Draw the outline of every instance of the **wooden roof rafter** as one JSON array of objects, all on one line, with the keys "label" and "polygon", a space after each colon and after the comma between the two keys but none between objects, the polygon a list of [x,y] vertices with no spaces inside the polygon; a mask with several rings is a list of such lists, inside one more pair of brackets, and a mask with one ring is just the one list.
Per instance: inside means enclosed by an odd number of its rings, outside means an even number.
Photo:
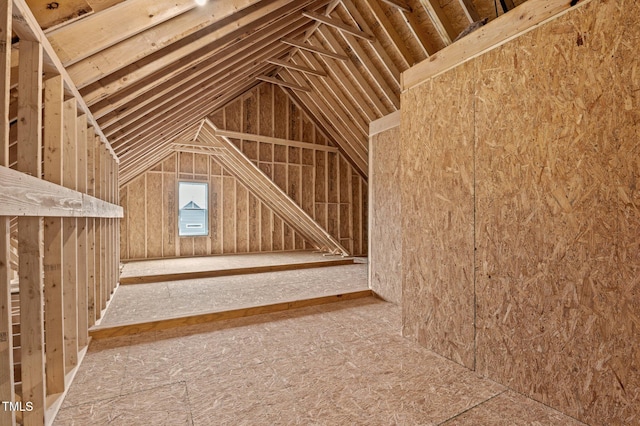
[{"label": "wooden roof rafter", "polygon": [[[254,50],[243,49],[242,46],[249,45],[260,52],[267,48],[268,44],[276,42],[283,36],[294,35],[308,28],[308,23],[302,18],[291,21],[287,20],[286,16],[277,20],[270,26],[259,29],[239,41],[227,45],[220,49],[207,52],[196,52],[186,60],[175,63],[170,66],[151,75],[143,80],[125,88],[93,106],[97,117],[102,118],[116,114],[123,117],[136,110],[152,97],[179,90],[185,83],[209,78],[209,74],[221,72],[228,67],[233,69],[237,64],[243,61],[247,64],[251,63],[251,59],[254,54]],[[228,36],[237,35],[233,33]]]},{"label": "wooden roof rafter", "polygon": [[13,22],[13,31],[23,40],[36,41],[41,44],[43,51],[43,69],[45,73],[60,74],[64,82],[65,93],[75,98],[79,110],[87,116],[88,123],[94,127],[94,131],[113,158],[118,164],[119,160],[107,138],[105,136],[86,103],[82,97],[77,87],[58,58],[55,51],[42,31],[28,6],[24,0],[12,0],[13,6],[12,16]]},{"label": "wooden roof rafter", "polygon": [[291,226],[297,232],[310,242],[315,245],[317,249],[337,254],[348,255],[348,251],[280,188],[243,154],[228,138],[216,135],[216,126],[206,118],[197,136],[198,141],[208,143],[214,146],[226,148],[224,155],[216,157],[217,161],[237,178],[256,196]]},{"label": "wooden roof rafter", "polygon": [[324,15],[319,14],[312,12],[303,12],[303,16],[304,16],[336,29],[342,32],[371,42],[375,42],[375,37],[372,35],[364,31],[354,27],[349,26],[342,21],[338,19],[328,17]]},{"label": "wooden roof rafter", "polygon": [[448,18],[442,9],[437,0],[420,0],[420,3],[426,11],[442,40],[445,46],[450,45],[456,37],[458,33],[454,29]]},{"label": "wooden roof rafter", "polygon": [[[367,93],[363,93],[360,88],[355,85],[351,80],[354,76],[348,77],[343,72],[341,66],[327,67],[334,82],[342,88],[343,92],[352,99],[352,100],[359,108],[364,118],[368,121],[375,120],[378,116],[371,105],[372,103],[369,98],[365,99]],[[304,63],[313,66],[319,66],[321,59],[311,55],[301,53],[291,59],[297,63]]]},{"label": "wooden roof rafter", "polygon": [[[332,99],[327,97],[316,89],[313,93],[300,95],[304,101],[308,101],[315,105],[317,112],[313,115],[321,114],[331,125],[337,132],[337,140],[340,147],[348,158],[357,165],[357,169],[366,176],[366,169],[367,149],[365,145],[366,137],[362,136],[361,132],[354,130],[341,112],[340,109]],[[296,84],[303,84],[303,76],[297,76],[284,71],[281,74],[283,78]],[[309,82],[311,86],[315,87],[314,82]]]},{"label": "wooden roof rafter", "polygon": [[[131,63],[125,68],[112,73],[100,80],[99,84],[84,87],[81,91],[91,105],[114,94],[123,89],[154,74],[166,67],[177,62],[182,62],[193,53],[208,49],[215,48],[223,38],[234,35],[228,42],[231,42],[242,33],[255,31],[279,17],[290,16],[303,8],[315,3],[313,0],[274,0],[266,5],[259,3],[262,7],[253,7],[248,10],[243,10],[244,14],[235,20],[209,30],[202,36],[198,33],[180,40],[155,54]],[[321,0],[320,5],[327,2]]]},{"label": "wooden roof rafter", "polygon": [[[252,87],[252,86],[247,87],[244,76],[238,76],[235,81],[235,85],[229,87],[227,93],[219,93],[213,98],[204,94],[197,94],[198,98],[197,102],[186,102],[175,112],[164,117],[162,121],[155,126],[150,128],[145,132],[137,133],[133,141],[123,142],[115,148],[119,150],[122,148],[127,150],[121,156],[123,162],[130,161],[131,157],[148,149],[156,144],[160,141],[172,138],[175,134],[179,133],[184,126],[188,126],[195,122],[198,122],[209,113]],[[263,70],[255,70],[254,73],[261,73]]]},{"label": "wooden roof rafter", "polygon": [[325,49],[313,46],[306,43],[303,43],[296,40],[287,38],[283,38],[281,41],[286,44],[314,53],[324,56],[343,61],[348,61],[349,59],[347,56]]},{"label": "wooden roof rafter", "polygon": [[[114,143],[127,133],[136,123],[148,123],[154,121],[159,116],[175,108],[175,102],[184,102],[186,97],[190,99],[204,92],[210,96],[224,89],[230,84],[234,84],[238,76],[244,76],[256,67],[250,62],[236,68],[236,60],[230,60],[220,66],[220,72],[211,72],[211,76],[205,80],[196,79],[195,83],[188,79],[161,97],[155,96],[150,96],[153,102],[147,102],[144,116],[135,115],[130,117],[125,116],[104,130],[109,134],[115,136]],[[270,57],[275,54],[280,54],[286,49],[282,46],[278,44],[264,51],[254,60],[259,61],[266,57]],[[240,59],[244,58],[246,53],[238,52]],[[262,69],[270,70],[268,66]]]},{"label": "wooden roof rafter", "polygon": [[282,60],[276,59],[268,59],[266,62],[282,67],[287,68],[308,74],[315,75],[321,77],[327,77],[327,72],[323,71],[294,64],[295,63],[287,62]]},{"label": "wooden roof rafter", "polygon": [[311,92],[310,88],[306,86],[290,83],[271,77],[262,75],[255,78],[258,80],[263,81],[278,85],[284,87],[299,91],[306,92]]}]

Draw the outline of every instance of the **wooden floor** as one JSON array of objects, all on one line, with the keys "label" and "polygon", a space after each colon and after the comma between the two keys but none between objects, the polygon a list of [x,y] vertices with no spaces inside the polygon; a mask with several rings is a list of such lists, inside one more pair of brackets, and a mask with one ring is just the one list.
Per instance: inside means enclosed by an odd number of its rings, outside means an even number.
[{"label": "wooden floor", "polygon": [[192,315],[241,309],[258,306],[263,306],[368,290],[366,264],[353,264],[349,265],[229,276],[120,286],[116,292],[99,327],[104,327]]},{"label": "wooden floor", "polygon": [[490,381],[401,337],[401,312],[398,306],[371,297],[355,300],[195,326],[168,331],[93,341],[54,425],[393,425],[580,425],[576,421]]},{"label": "wooden floor", "polygon": [[311,251],[294,251],[290,252],[239,254],[196,257],[133,261],[123,263],[120,279],[124,284],[149,281],[154,277],[165,277],[169,279],[197,277],[208,272],[220,272],[222,276],[230,272],[249,273],[280,269],[289,266],[293,269],[300,269],[302,265],[317,266],[334,264],[338,262],[346,263],[351,260],[334,255],[326,255]]}]

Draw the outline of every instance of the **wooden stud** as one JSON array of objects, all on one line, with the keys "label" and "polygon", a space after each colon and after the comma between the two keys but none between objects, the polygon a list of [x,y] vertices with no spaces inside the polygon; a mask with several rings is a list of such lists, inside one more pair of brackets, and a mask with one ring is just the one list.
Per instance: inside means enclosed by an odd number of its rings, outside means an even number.
[{"label": "wooden stud", "polygon": [[[100,249],[102,261],[101,268],[101,278],[100,293],[101,297],[100,302],[100,311],[102,312],[106,307],[108,298],[109,298],[108,288],[109,266],[110,268],[108,246],[108,219],[101,219],[101,245]],[[107,185],[108,159],[102,146],[99,146],[98,149],[100,157],[101,166],[100,167],[101,174],[100,179],[100,198],[106,201],[107,199]]]},{"label": "wooden stud", "polygon": [[[87,305],[88,327],[92,327],[95,323],[96,319],[95,312],[95,296],[96,274],[96,256],[95,239],[96,219],[91,217],[88,221],[87,236],[87,247],[88,251],[87,264],[87,277],[88,281],[87,296]],[[87,155],[87,194],[95,197],[95,144],[99,143],[96,136],[90,127],[87,137],[87,145],[86,149]]]},{"label": "wooden stud", "polygon": [[[33,410],[23,412],[23,425],[28,426],[40,426],[44,424],[46,405],[43,302],[44,304],[43,285],[43,232],[42,219],[38,217],[19,217],[18,222],[18,242],[21,332],[22,394],[22,401],[33,403]],[[43,57],[42,46],[37,42],[20,40],[18,99],[18,162],[17,167],[19,171],[40,179],[42,170],[42,113],[42,91]]]},{"label": "wooden stud", "polygon": [[[78,322],[77,281],[78,276],[77,237],[77,218],[63,218],[63,232],[64,284],[63,288],[64,314],[65,358],[66,373],[70,372],[78,363],[78,330],[77,326]],[[64,102],[64,127],[63,138],[64,144],[63,161],[64,165],[63,178],[63,186],[76,191],[77,183],[77,105],[74,98]]]},{"label": "wooden stud", "polygon": [[76,99],[81,109],[87,116],[92,125],[96,126],[96,131],[112,156],[117,160],[117,157],[113,151],[108,141],[98,126],[94,118],[79,91],[55,53],[48,40],[42,31],[25,0],[13,0],[13,14],[14,30],[21,40],[38,41],[46,54],[47,61],[44,65],[47,72],[62,75],[65,82],[65,86],[73,97]]},{"label": "wooden stud", "polygon": [[[0,401],[15,401],[13,354],[13,341],[10,286],[11,276],[10,217],[0,216],[0,223]],[[0,166],[9,167],[10,124],[9,122],[11,71],[12,1],[8,1],[0,6]],[[7,410],[0,410],[0,424],[11,426],[16,425],[15,412]]]},{"label": "wooden stud", "polygon": [[[44,238],[44,266],[45,270],[44,283],[45,309],[44,317],[47,325],[45,330],[46,356],[46,385],[48,395],[62,393],[65,389],[65,355],[64,332],[63,291],[63,245],[62,241],[63,227],[63,220],[59,217],[45,217]],[[63,120],[64,84],[62,76],[54,76],[44,82],[44,180],[61,185],[63,181]]]},{"label": "wooden stud", "polygon": [[[105,252],[103,248],[103,229],[104,219],[100,218],[95,220],[94,229],[95,278],[94,299],[93,304],[95,323],[101,318],[102,312],[102,287],[104,280],[103,275],[105,260]],[[102,156],[99,141],[96,140],[93,147],[94,177],[94,196],[99,199],[102,199],[102,195],[103,179],[102,181],[103,165]]]},{"label": "wooden stud", "polygon": [[[87,297],[88,291],[87,286],[88,280],[87,255],[88,251],[87,244],[87,218],[77,218],[77,258],[78,262],[77,269],[77,340],[78,348],[81,349],[88,345],[88,301]],[[77,177],[76,190],[82,193],[87,193],[87,118],[84,114],[77,117],[77,137],[76,141],[77,147],[76,155],[77,167]]]}]

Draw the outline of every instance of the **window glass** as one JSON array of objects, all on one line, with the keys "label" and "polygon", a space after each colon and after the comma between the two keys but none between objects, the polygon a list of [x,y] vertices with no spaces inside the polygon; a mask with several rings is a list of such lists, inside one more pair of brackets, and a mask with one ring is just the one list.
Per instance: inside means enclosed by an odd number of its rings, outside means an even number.
[{"label": "window glass", "polygon": [[179,182],[179,236],[204,236],[208,235],[208,183],[184,182]]}]

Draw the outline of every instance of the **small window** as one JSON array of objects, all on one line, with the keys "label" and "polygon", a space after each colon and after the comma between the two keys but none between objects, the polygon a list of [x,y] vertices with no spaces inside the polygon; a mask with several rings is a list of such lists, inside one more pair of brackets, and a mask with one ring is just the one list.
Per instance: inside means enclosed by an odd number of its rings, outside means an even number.
[{"label": "small window", "polygon": [[183,182],[179,182],[179,236],[204,236],[208,235],[208,183]]}]

